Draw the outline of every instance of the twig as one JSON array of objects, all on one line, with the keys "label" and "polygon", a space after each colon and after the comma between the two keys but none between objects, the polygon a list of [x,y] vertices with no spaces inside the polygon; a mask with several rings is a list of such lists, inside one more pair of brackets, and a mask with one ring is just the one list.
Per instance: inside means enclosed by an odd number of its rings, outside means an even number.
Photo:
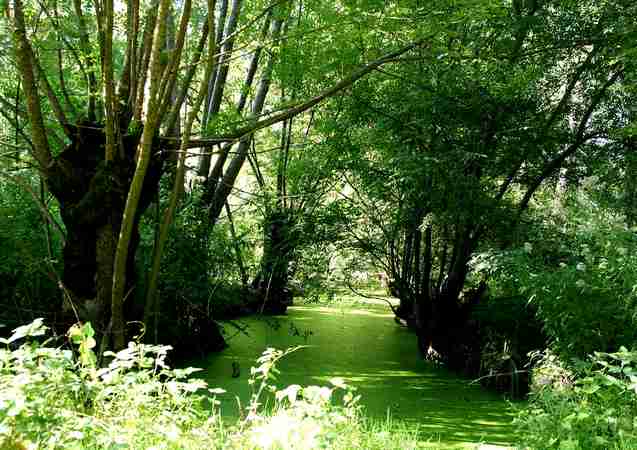
[{"label": "twig", "polygon": [[63,246],[66,244],[66,237],[64,231],[62,227],[53,217],[48,209],[45,204],[41,202],[37,195],[26,181],[22,177],[10,174],[4,171],[0,171],[0,175],[3,175],[13,180],[18,184],[22,186],[30,194],[45,218],[51,223],[58,232],[60,236],[61,242]]},{"label": "twig", "polygon": [[396,317],[399,317],[397,310],[393,304],[390,301],[383,297],[374,296],[370,296],[362,293],[358,291],[351,285],[350,280],[348,277],[347,281],[347,285],[350,290],[356,295],[360,296],[364,298],[376,300],[382,300],[386,302]]},{"label": "twig", "polygon": [[516,370],[512,372],[506,372],[487,375],[483,376],[471,381],[469,384],[475,384],[479,382],[484,379],[497,377],[502,376],[511,376],[516,375],[520,373],[527,373],[530,371],[526,370]]}]

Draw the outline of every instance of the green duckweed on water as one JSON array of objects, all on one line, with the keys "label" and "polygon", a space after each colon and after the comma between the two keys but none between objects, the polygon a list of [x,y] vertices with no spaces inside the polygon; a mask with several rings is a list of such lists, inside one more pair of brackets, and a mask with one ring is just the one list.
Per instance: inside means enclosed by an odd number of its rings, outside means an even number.
[{"label": "green duckweed on water", "polygon": [[[282,388],[290,384],[311,385],[326,385],[331,377],[342,377],[362,395],[361,403],[368,419],[375,422],[391,421],[391,426],[417,428],[424,442],[431,442],[431,448],[477,448],[504,448],[514,442],[512,421],[514,408],[499,396],[451,373],[422,360],[416,350],[416,338],[413,333],[395,323],[386,305],[359,303],[343,306],[321,306],[311,305],[290,307],[286,316],[249,318],[241,321],[248,334],[241,333],[231,326],[225,327],[231,336],[229,349],[193,363],[205,369],[204,379],[212,386],[221,386],[228,392],[219,398],[222,415],[231,419],[238,416],[237,397],[242,404],[247,404],[251,391],[247,380],[257,357],[268,347],[283,349],[296,346],[305,346],[277,363],[281,372],[277,379],[277,387]],[[241,370],[239,377],[233,377],[233,363],[238,363]]]}]

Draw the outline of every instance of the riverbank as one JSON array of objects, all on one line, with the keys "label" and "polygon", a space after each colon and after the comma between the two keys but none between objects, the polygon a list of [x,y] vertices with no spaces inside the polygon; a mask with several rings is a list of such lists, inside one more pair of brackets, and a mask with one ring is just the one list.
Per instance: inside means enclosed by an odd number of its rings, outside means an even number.
[{"label": "riverbank", "polygon": [[[200,370],[191,368],[171,369],[164,363],[169,347],[130,342],[125,350],[107,355],[112,359],[106,367],[96,366],[94,330],[90,324],[77,324],[67,332],[75,350],[47,346],[52,341],[42,339],[48,331],[41,318],[30,324],[16,328],[0,350],[0,449],[93,449],[116,448],[181,450],[222,449],[229,450],[264,449],[306,450],[312,448],[327,448],[336,450],[367,449],[397,450],[423,448],[486,448],[482,445],[446,441],[440,434],[437,438],[416,423],[392,418],[374,419],[358,406],[360,397],[343,377],[328,378],[321,385],[278,387],[272,375],[278,373],[276,366],[287,359],[287,373],[294,376],[291,356],[303,355],[298,348],[286,351],[268,349],[259,356],[256,367],[244,381],[240,373],[236,380],[253,387],[255,393],[242,405],[240,417],[233,415],[226,402],[233,397],[224,390],[230,383],[215,388],[190,375]],[[314,354],[321,369],[329,366]],[[349,320],[344,319],[339,322],[345,329]],[[225,398],[226,404],[217,402],[215,398]],[[307,345],[305,351],[319,346]]]}]

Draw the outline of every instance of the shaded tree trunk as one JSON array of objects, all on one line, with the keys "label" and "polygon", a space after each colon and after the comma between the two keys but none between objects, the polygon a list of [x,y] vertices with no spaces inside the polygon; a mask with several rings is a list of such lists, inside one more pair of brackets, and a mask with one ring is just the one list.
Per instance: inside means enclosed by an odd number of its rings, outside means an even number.
[{"label": "shaded tree trunk", "polygon": [[432,227],[428,226],[425,231],[424,242],[425,247],[422,259],[423,263],[422,279],[417,281],[420,285],[420,290],[416,297],[416,301],[414,304],[414,312],[416,329],[420,331],[417,333],[418,339],[418,345],[422,355],[426,354],[432,343],[432,334],[434,323],[431,292],[432,250]]},{"label": "shaded tree trunk", "polygon": [[291,303],[292,299],[291,294],[287,288],[289,263],[294,247],[295,238],[292,231],[293,221],[286,210],[275,210],[264,220],[264,250],[259,274],[252,283],[258,294],[258,312],[263,313],[283,314]]},{"label": "shaded tree trunk", "polygon": [[[72,143],[55,159],[47,178],[49,189],[59,202],[61,215],[67,231],[67,239],[63,250],[64,264],[63,282],[70,300],[75,305],[67,305],[67,309],[76,309],[80,320],[92,322],[100,334],[106,333],[110,311],[110,301],[103,295],[99,296],[99,289],[110,289],[112,282],[112,267],[115,248],[108,242],[116,242],[116,236],[106,236],[102,234],[118,230],[121,223],[125,201],[135,167],[134,157],[140,135],[124,135],[123,142],[125,151],[123,160],[118,154],[110,164],[104,160],[105,134],[98,124],[84,123],[76,127]],[[127,275],[127,293],[132,289],[134,282],[134,258],[139,239],[137,227],[141,215],[149,205],[157,188],[162,168],[162,160],[153,160],[144,184],[140,204],[129,249],[129,255],[126,267]],[[139,318],[132,309],[132,301],[127,301],[126,319]]]},{"label": "shaded tree trunk", "polygon": [[[234,37],[243,1],[241,0],[233,0],[229,17],[223,28],[219,23],[219,30],[223,30],[223,34],[218,36],[217,47],[220,43],[220,39],[226,40],[221,49],[221,55],[219,59],[218,69],[211,77],[209,81],[209,93],[204,112],[203,123],[204,130],[208,125],[210,120],[219,113],[226,84],[229,68],[229,62],[232,58],[235,39]],[[207,179],[209,175],[211,162],[211,156],[210,152],[206,152],[202,156],[199,162],[198,175]],[[220,14],[220,22],[224,19],[227,13],[228,1],[222,0]]]},{"label": "shaded tree trunk", "polygon": [[[434,273],[433,227],[429,225],[422,234],[419,227],[422,220],[422,213],[416,212],[412,216],[402,244],[402,266],[398,282],[393,287],[401,302],[399,307],[394,312],[396,316],[406,322],[408,326],[414,329],[418,337],[418,347],[423,356],[427,356],[432,348],[440,354],[449,367],[463,371],[471,372],[475,357],[479,353],[476,327],[471,323],[471,312],[484,291],[486,285],[473,292],[463,293],[469,269],[468,264],[477,242],[475,226],[471,224],[456,225],[454,233],[449,233],[447,227],[443,225],[439,243],[441,248],[438,257],[439,272]],[[452,255],[451,260],[446,262],[450,246]],[[449,245],[449,239],[454,243]]]}]

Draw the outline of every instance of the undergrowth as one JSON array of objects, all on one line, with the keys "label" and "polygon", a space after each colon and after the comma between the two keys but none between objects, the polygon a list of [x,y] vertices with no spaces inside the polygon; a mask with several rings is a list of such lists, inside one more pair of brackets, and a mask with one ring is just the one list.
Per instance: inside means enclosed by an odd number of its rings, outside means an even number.
[{"label": "undergrowth", "polygon": [[637,352],[622,347],[618,352],[612,353],[595,352],[587,361],[576,361],[568,366],[551,352],[535,355],[539,360],[533,372],[533,384],[529,407],[521,411],[517,420],[518,430],[521,441],[521,448],[574,450],[579,449],[637,449]]},{"label": "undergrowth", "polygon": [[52,339],[46,339],[47,330],[41,319],[16,329],[9,338],[0,341],[0,406],[0,449],[265,449],[359,448],[380,449],[418,448],[419,444],[415,431],[390,432],[388,428],[366,422],[361,412],[355,390],[338,377],[331,380],[329,386],[291,386],[278,390],[274,384],[277,361],[295,349],[283,350],[267,349],[251,370],[252,398],[242,409],[242,418],[230,426],[221,420],[216,396],[224,394],[222,389],[212,388],[193,376],[200,368],[172,369],[165,362],[169,347],[130,342],[126,349],[116,353],[106,352],[103,356],[109,363],[100,367],[93,349],[96,344],[92,327],[89,323],[74,325],[67,334],[70,346],[54,347]]}]

